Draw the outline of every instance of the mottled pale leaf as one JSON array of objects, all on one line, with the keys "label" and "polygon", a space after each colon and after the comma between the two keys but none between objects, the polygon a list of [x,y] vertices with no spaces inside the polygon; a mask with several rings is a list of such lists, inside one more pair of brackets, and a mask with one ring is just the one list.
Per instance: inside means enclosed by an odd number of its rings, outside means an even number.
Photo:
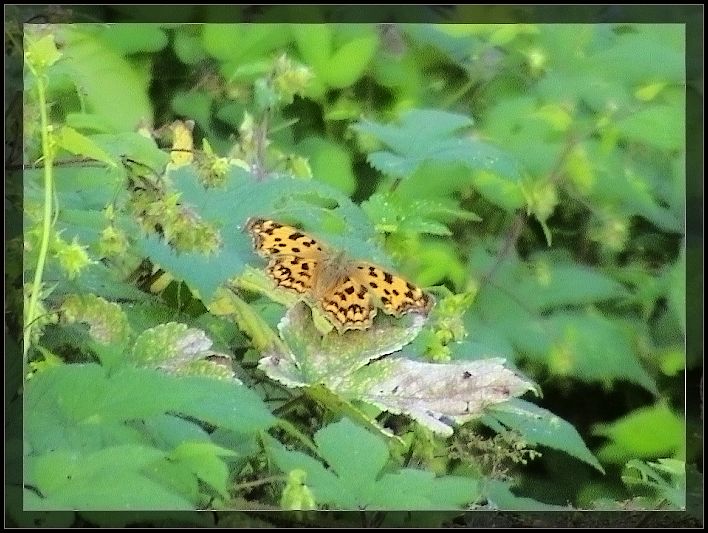
[{"label": "mottled pale leaf", "polygon": [[333,390],[338,389],[342,381],[347,379],[351,374],[374,359],[399,350],[413,340],[422,327],[425,321],[421,315],[413,314],[397,320],[385,316],[376,318],[372,327],[365,331],[352,330],[340,335],[336,331],[323,335],[319,332],[310,316],[309,308],[302,302],[289,310],[278,326],[282,338],[292,351],[288,354],[271,353],[260,361],[259,366],[272,378],[287,384],[308,384],[323,383]]},{"label": "mottled pale leaf", "polygon": [[[143,332],[137,339],[128,357],[128,361],[138,367],[157,368],[173,373],[192,375],[205,375],[213,377],[233,378],[233,371],[229,368],[230,358],[227,354],[217,354],[210,350],[212,342],[202,330],[177,323],[168,323],[159,325]],[[215,356],[228,361],[207,361],[206,358]]]},{"label": "mottled pale leaf", "polygon": [[383,356],[399,351],[415,338],[426,320],[421,315],[411,315],[400,320],[384,317],[377,319],[371,329],[364,331],[349,331],[342,335],[334,332],[324,335],[319,333],[309,315],[308,308],[302,303],[291,308],[279,325],[281,336],[290,349],[290,353],[272,352],[261,360],[258,365],[269,377],[291,387],[322,385],[344,400],[360,400],[394,413],[403,413],[441,434],[450,435],[453,431],[452,426],[480,415],[486,407],[535,389],[534,385],[504,366],[504,360],[498,358],[442,364],[415,361],[399,356],[378,359]]},{"label": "mottled pale leaf", "polygon": [[442,364],[414,361],[397,357],[376,362],[354,375],[351,392],[355,391],[365,400],[393,413],[405,413],[433,431],[448,436],[452,434],[454,423],[461,423],[481,415],[487,407],[537,389],[534,384],[505,367],[505,359],[495,358],[476,361],[458,361]]},{"label": "mottled pale leaf", "polygon": [[119,344],[125,340],[131,331],[125,314],[117,303],[107,301],[103,298],[90,294],[79,295],[73,294],[65,299],[61,308],[63,319],[68,323],[80,322],[89,325],[89,335],[98,342],[105,344]]}]

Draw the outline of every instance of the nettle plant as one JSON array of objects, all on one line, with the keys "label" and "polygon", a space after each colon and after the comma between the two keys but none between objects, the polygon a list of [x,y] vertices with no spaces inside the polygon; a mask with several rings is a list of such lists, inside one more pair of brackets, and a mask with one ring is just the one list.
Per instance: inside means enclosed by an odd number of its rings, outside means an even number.
[{"label": "nettle plant", "polygon": [[[603,471],[571,424],[520,397],[540,389],[494,349],[466,344],[469,353],[461,357],[459,346],[467,331],[463,315],[475,298],[475,287],[456,295],[443,287],[429,288],[437,303],[428,315],[377,316],[369,329],[338,332],[315,306],[275,287],[254,253],[245,225],[254,216],[291,222],[356,256],[390,268],[389,248],[411,263],[407,273],[425,284],[424,273],[413,260],[420,235],[452,236],[447,224],[480,219],[450,199],[411,194],[404,183],[428,164],[457,164],[512,184],[523,178],[519,165],[500,150],[465,133],[472,124],[470,117],[432,109],[411,109],[394,124],[360,119],[352,128],[371,148],[367,161],[395,185],[356,205],[343,190],[315,179],[306,159],[282,150],[270,134],[289,125],[281,110],[312,81],[312,71],[283,55],[276,56],[250,86],[250,109],[244,112],[237,142],[219,156],[206,140],[195,147],[191,122],[177,121],[160,131],[117,133],[82,106],[96,88],[87,82],[85,62],[114,60],[110,54],[101,57],[91,29],[44,27],[27,33],[25,45],[26,151],[29,167],[24,176],[24,251],[23,388],[25,421],[23,498],[25,509],[233,509],[237,508],[328,509],[442,509],[528,507],[530,500],[513,495],[513,469],[538,455],[537,445],[557,449]],[[54,99],[78,103],[78,113],[54,107]],[[68,57],[56,46],[55,29],[74,56]],[[172,134],[169,150],[158,147],[159,133]]]}]

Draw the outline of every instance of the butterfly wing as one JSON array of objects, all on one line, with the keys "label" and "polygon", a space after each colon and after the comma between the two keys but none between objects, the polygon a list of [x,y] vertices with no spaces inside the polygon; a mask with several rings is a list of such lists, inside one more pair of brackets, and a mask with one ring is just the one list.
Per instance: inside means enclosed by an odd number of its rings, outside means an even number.
[{"label": "butterfly wing", "polygon": [[248,221],[246,228],[252,236],[255,250],[261,255],[270,259],[266,269],[267,274],[275,281],[278,286],[295,292],[299,294],[306,294],[312,291],[315,273],[322,256],[322,248],[317,241],[294,227],[281,224],[271,220],[260,218],[253,218]]},{"label": "butterfly wing", "polygon": [[376,309],[372,301],[371,296],[365,287],[349,276],[343,281],[322,297],[320,304],[326,315],[340,332],[352,329],[364,330],[370,326],[376,313]]},{"label": "butterfly wing", "polygon": [[313,288],[313,277],[316,265],[316,261],[299,258],[301,257],[286,255],[277,255],[271,259],[266,269],[267,274],[274,280],[279,287],[284,288],[302,294],[310,293]]},{"label": "butterfly wing", "polygon": [[401,277],[386,271],[374,265],[367,263],[359,263],[356,268],[352,277],[369,292],[373,295],[385,313],[399,317],[411,311],[426,312],[432,307],[432,298],[422,290]]},{"label": "butterfly wing", "polygon": [[271,220],[259,218],[253,218],[248,221],[246,227],[253,239],[254,247],[259,254],[266,257],[285,255],[316,260],[320,258],[323,250],[320,244],[313,238],[294,227],[281,224]]}]

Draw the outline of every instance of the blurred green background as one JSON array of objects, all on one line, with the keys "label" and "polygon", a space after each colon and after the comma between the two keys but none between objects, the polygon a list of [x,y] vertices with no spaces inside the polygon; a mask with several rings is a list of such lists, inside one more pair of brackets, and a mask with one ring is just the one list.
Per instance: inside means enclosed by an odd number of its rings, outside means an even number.
[{"label": "blurred green background", "polygon": [[[686,461],[690,474],[703,467],[696,435],[701,434],[698,405],[684,406],[686,393],[693,398],[702,368],[702,345],[686,351],[687,317],[701,311],[686,305],[687,262],[703,245],[686,235],[686,32],[683,24],[373,24],[233,24],[60,24],[52,27],[62,56],[50,79],[51,118],[87,135],[114,135],[163,127],[177,119],[194,121],[195,147],[205,139],[218,155],[247,159],[248,115],[260,125],[267,109],[269,145],[265,159],[270,168],[326,184],[354,200],[401,272],[423,285],[471,295],[459,326],[467,335],[438,347],[437,355],[448,361],[492,353],[509,359],[540,385],[544,395],[539,404],[573,425],[608,472],[604,476],[567,455],[549,450],[517,473],[519,494],[550,504],[622,509],[639,496],[653,495],[638,506],[665,506],[668,496],[645,479],[637,493],[621,478],[660,459]],[[25,161],[40,157],[35,106],[24,107]],[[218,8],[204,16],[218,21]],[[680,468],[666,479],[681,479]],[[689,190],[689,204],[699,203]]]}]

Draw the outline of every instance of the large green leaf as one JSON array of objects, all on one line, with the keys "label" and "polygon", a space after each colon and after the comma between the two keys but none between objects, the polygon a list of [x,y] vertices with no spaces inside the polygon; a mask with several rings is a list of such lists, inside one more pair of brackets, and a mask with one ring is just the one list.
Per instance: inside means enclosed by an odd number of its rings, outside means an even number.
[{"label": "large green leaf", "polygon": [[[192,417],[210,424],[242,433],[248,433],[269,427],[275,420],[257,395],[244,386],[204,377],[178,377],[147,369],[121,368],[110,374],[99,365],[66,365],[50,368],[38,374],[28,383],[25,399],[27,442],[31,449],[44,450],[51,449],[55,440],[73,428],[89,427],[93,424],[118,423],[147,418],[170,412]],[[53,420],[52,425],[60,432],[47,432],[47,424]],[[59,441],[58,446],[62,447],[64,443]]]},{"label": "large green leaf", "polygon": [[66,40],[63,67],[70,75],[76,85],[85,96],[90,111],[98,115],[113,127],[115,131],[134,131],[142,121],[150,122],[152,118],[152,111],[148,96],[149,79],[141,73],[122,56],[110,48],[105,46],[101,39],[91,31],[78,25],[65,25],[63,35]]},{"label": "large green leaf", "polygon": [[390,148],[390,151],[380,151],[369,154],[368,161],[376,168],[389,176],[404,177],[411,175],[426,161],[451,162],[462,164],[473,170],[491,170],[513,182],[520,178],[520,171],[515,161],[502,151],[481,141],[454,135],[464,128],[470,127],[473,123],[472,119],[466,116],[443,111],[422,109],[409,111],[401,119],[400,125],[383,124],[367,120],[358,123],[353,127],[358,131],[372,135]]},{"label": "large green leaf", "polygon": [[269,449],[277,466],[284,472],[300,469],[306,472],[305,484],[311,489],[317,503],[343,509],[397,509],[404,507],[411,509],[428,509],[455,508],[475,501],[479,496],[478,482],[471,478],[448,476],[435,477],[433,473],[407,468],[391,472],[381,471],[388,460],[389,452],[383,440],[345,418],[318,431],[315,437],[321,457],[326,460],[330,468],[326,468],[318,461],[300,452],[290,451],[273,441]]},{"label": "large green leaf", "polygon": [[280,331],[290,353],[275,349],[259,362],[259,366],[270,377],[290,387],[324,387],[346,401],[360,400],[393,413],[404,413],[437,433],[448,436],[453,432],[452,426],[480,415],[488,406],[535,389],[534,385],[504,366],[504,359],[492,358],[475,361],[460,361],[444,364],[438,364],[411,360],[402,353],[379,359],[383,356],[398,351],[412,341],[421,329],[425,318],[416,315],[398,320],[388,318],[378,319],[368,331],[350,331],[343,334],[333,331],[323,336],[318,332],[303,303],[289,310],[279,327]]},{"label": "large green leaf", "polygon": [[368,240],[373,234],[373,229],[361,211],[342,193],[321,183],[274,176],[260,181],[241,169],[234,168],[230,171],[225,188],[206,189],[201,186],[193,169],[189,167],[182,167],[173,174],[174,185],[181,193],[182,205],[195,211],[205,220],[220,229],[222,245],[220,250],[210,255],[195,253],[178,253],[155,236],[142,237],[137,244],[141,251],[176,277],[184,281],[191,287],[199,291],[201,298],[208,301],[222,282],[241,273],[246,264],[255,259],[250,238],[244,230],[247,220],[255,216],[275,219],[283,222],[300,221],[306,227],[320,228],[319,235],[328,228],[339,234],[346,233],[345,238],[332,234],[328,239],[332,245],[347,250],[351,255],[383,259],[382,255]]}]

